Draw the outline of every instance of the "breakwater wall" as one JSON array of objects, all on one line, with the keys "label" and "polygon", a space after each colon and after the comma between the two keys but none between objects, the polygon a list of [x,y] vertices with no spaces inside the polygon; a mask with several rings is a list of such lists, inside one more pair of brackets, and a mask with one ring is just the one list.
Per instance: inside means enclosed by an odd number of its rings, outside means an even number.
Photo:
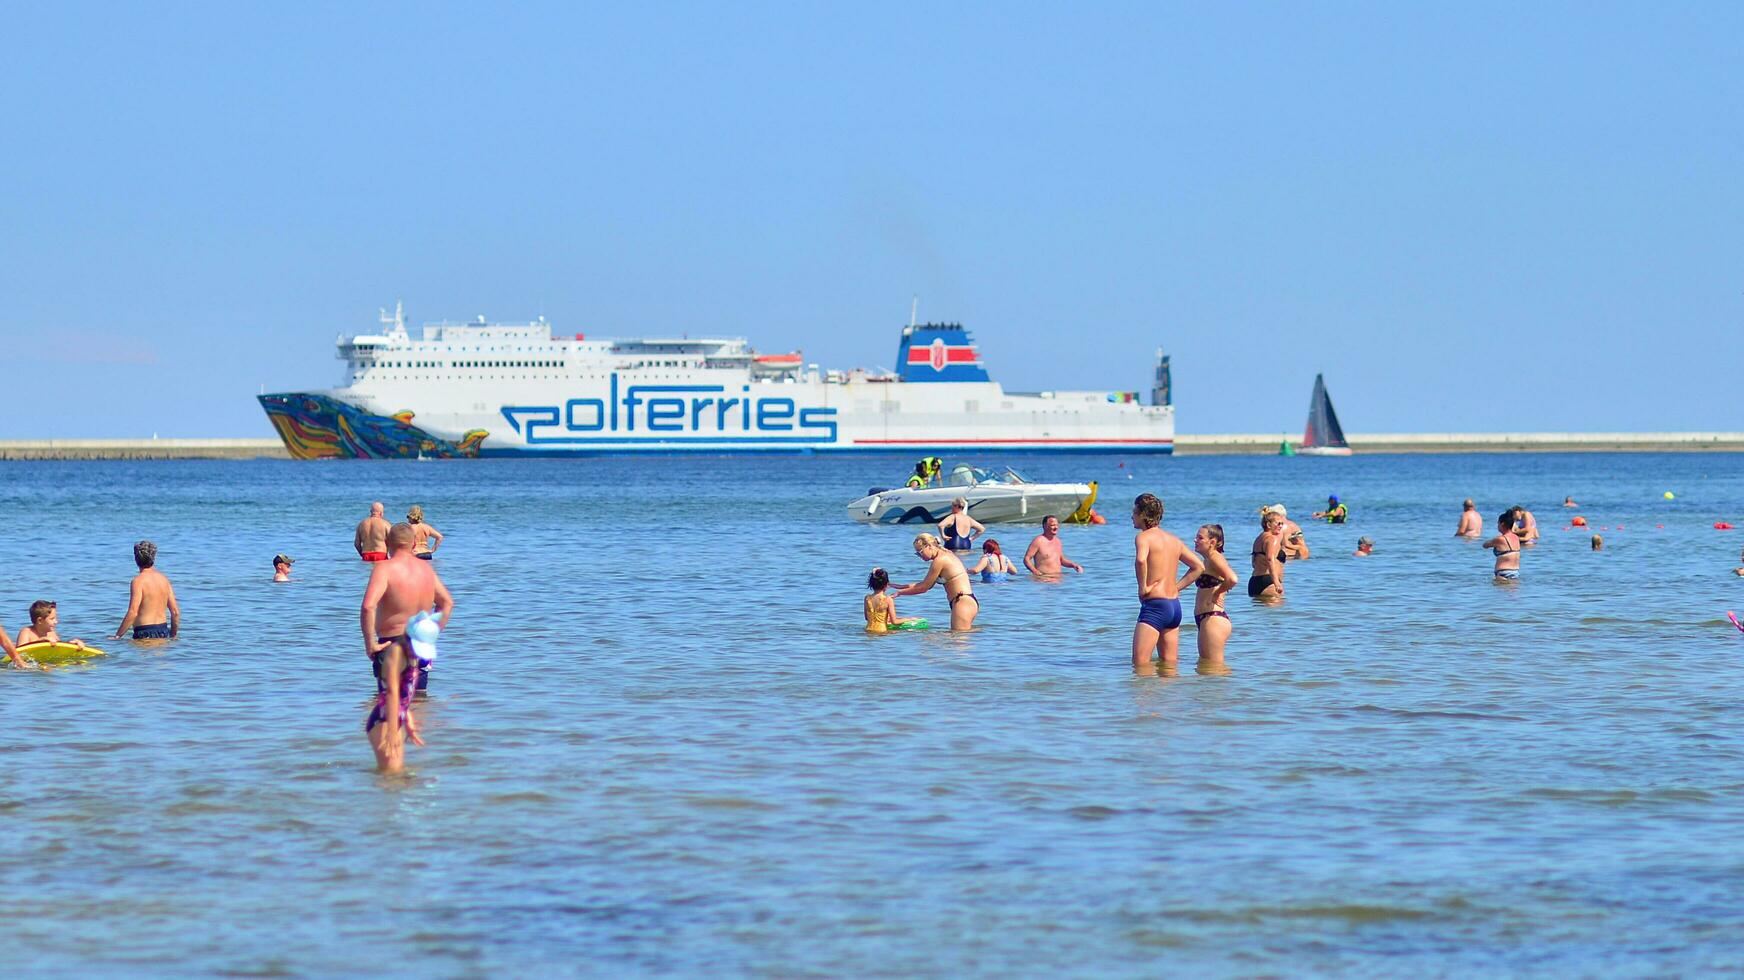
[{"label": "breakwater wall", "polygon": [[[1744,452],[1744,432],[1580,433],[1430,433],[1346,434],[1354,454],[1389,453],[1606,452]],[[1178,435],[1175,442],[1177,455],[1277,455],[1281,441],[1297,442],[1300,437],[1290,434]]]}]

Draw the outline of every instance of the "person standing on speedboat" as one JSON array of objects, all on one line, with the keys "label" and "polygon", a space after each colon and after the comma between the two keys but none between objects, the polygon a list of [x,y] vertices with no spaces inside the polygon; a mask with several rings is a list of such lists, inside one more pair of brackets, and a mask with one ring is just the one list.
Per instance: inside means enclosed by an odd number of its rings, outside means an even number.
[{"label": "person standing on speedboat", "polygon": [[965,552],[974,550],[974,535],[985,533],[986,528],[967,513],[968,504],[965,498],[959,497],[953,500],[951,506],[953,512],[938,525],[939,533],[945,547],[953,552]]}]

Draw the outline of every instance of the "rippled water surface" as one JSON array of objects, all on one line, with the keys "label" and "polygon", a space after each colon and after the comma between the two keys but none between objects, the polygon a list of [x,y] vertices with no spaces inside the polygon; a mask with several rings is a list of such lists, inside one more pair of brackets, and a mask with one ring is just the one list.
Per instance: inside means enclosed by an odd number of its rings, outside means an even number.
[{"label": "rippled water surface", "polygon": [[[0,671],[0,898],[10,914],[0,945],[10,972],[481,975],[672,973],[849,974],[1664,973],[1744,968],[1744,746],[1738,733],[1744,640],[1723,615],[1744,602],[1736,567],[1744,515],[1744,457],[1520,455],[1289,460],[1060,458],[1017,462],[1041,478],[1102,480],[1110,526],[1066,529],[1066,551],[1088,570],[1061,582],[981,586],[980,630],[868,637],[861,632],[862,579],[874,563],[914,578],[909,528],[865,528],[845,519],[845,501],[900,477],[906,461],[818,459],[297,464],[276,462],[0,463],[0,620],[16,632],[33,598],[58,599],[63,635],[96,640],[125,612],[133,540],[152,537],[185,609],[183,637],[157,649],[109,640],[106,660],[46,675]],[[1160,493],[1176,534],[1221,520],[1242,572],[1258,505],[1282,500],[1299,519],[1334,491],[1353,507],[1350,526],[1308,528],[1315,559],[1289,565],[1287,605],[1260,609],[1233,595],[1227,676],[1197,675],[1186,630],[1180,677],[1134,677],[1127,659],[1135,602],[1125,504],[1141,489]],[[360,723],[373,687],[356,628],[363,574],[350,535],[371,499],[422,506],[448,538],[436,565],[458,599],[407,778],[377,777]],[[1546,529],[1516,589],[1491,585],[1488,554],[1450,535],[1465,495],[1486,514],[1525,502]],[[1567,493],[1608,540],[1601,554],[1565,526]],[[903,613],[948,619],[939,592],[898,602]],[[297,558],[293,584],[270,583],[275,551]],[[995,527],[995,536],[1019,551],[1034,529]],[[1374,559],[1349,558],[1358,534],[1376,538]]]}]

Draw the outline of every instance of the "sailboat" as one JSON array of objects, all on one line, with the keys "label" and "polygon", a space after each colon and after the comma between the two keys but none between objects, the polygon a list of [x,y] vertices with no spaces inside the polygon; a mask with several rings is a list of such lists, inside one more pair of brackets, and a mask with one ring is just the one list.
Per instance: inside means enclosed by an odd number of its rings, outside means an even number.
[{"label": "sailboat", "polygon": [[1326,389],[1322,375],[1317,373],[1311,399],[1309,412],[1303,439],[1297,449],[1298,455],[1313,456],[1349,456],[1352,452],[1340,425]]}]

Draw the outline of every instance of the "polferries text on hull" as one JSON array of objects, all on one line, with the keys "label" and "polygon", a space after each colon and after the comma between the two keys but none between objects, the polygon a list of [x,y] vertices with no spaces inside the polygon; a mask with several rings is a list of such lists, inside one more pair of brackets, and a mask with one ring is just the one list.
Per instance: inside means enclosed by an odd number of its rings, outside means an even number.
[{"label": "polferries text on hull", "polygon": [[761,355],[740,338],[595,339],[555,334],[544,317],[527,324],[443,323],[426,326],[414,338],[397,306],[377,333],[338,337],[336,350],[346,369],[342,386],[331,389],[263,394],[258,399],[293,457],[304,459],[815,452],[1086,452],[1171,453],[1175,436],[1168,358],[1158,350],[1151,405],[1129,390],[1009,392],[989,377],[968,331],[956,324],[912,324],[902,329],[896,370],[823,371],[794,353]]}]

